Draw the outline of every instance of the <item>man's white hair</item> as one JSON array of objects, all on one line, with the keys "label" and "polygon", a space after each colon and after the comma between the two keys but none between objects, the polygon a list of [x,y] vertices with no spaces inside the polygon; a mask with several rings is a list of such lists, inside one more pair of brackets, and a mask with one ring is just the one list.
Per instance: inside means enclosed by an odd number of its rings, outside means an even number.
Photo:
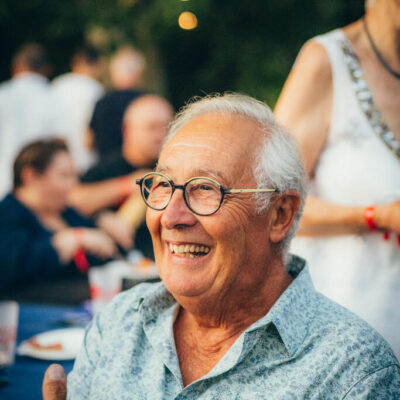
[{"label": "man's white hair", "polygon": [[[202,115],[213,113],[239,115],[256,121],[260,126],[265,137],[264,142],[258,153],[253,167],[254,175],[258,188],[277,188],[281,193],[292,189],[297,191],[300,196],[300,206],[293,225],[285,238],[280,242],[280,249],[285,260],[288,261],[288,252],[290,243],[297,230],[306,195],[306,182],[305,175],[296,144],[291,136],[277,124],[270,108],[264,103],[248,96],[234,93],[226,93],[222,95],[210,95],[203,98],[195,98],[182,108],[172,121],[169,128],[169,132],[164,145],[185,125]],[[254,195],[259,213],[267,209],[272,194],[258,193]]]}]

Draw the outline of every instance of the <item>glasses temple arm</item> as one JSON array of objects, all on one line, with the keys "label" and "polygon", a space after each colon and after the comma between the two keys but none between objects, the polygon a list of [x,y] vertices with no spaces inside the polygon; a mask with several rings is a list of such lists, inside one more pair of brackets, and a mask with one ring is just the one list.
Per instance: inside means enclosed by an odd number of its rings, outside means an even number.
[{"label": "glasses temple arm", "polygon": [[278,189],[225,189],[224,192],[225,194],[236,193],[248,193],[265,192],[278,192]]}]

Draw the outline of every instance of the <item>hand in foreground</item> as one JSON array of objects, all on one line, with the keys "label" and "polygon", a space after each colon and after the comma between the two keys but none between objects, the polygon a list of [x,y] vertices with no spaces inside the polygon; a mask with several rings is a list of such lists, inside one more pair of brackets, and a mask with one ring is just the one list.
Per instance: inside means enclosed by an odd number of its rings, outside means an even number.
[{"label": "hand in foreground", "polygon": [[48,367],[45,373],[43,382],[42,386],[42,390],[43,400],[66,400],[67,396],[67,391],[66,376],[63,368],[58,364],[53,364]]}]

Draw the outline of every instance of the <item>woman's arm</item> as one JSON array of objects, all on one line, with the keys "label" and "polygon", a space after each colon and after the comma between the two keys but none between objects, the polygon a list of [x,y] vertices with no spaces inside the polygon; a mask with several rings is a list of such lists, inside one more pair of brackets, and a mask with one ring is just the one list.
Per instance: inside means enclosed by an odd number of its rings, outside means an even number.
[{"label": "woman's arm", "polygon": [[[316,236],[346,234],[360,234],[370,230],[366,222],[365,213],[365,207],[347,206],[336,205],[324,201],[316,197],[309,196],[306,202],[299,232],[300,235],[309,236]],[[390,231],[400,233],[400,201],[375,206],[373,219],[376,229],[384,231]]]},{"label": "woman's arm", "polygon": [[311,41],[306,43],[300,52],[285,84],[275,109],[275,114],[278,122],[289,130],[296,140],[298,144],[307,175],[311,176],[321,152],[325,145],[329,131],[333,98],[332,93],[332,77],[330,64],[328,56],[323,46],[316,42]]}]

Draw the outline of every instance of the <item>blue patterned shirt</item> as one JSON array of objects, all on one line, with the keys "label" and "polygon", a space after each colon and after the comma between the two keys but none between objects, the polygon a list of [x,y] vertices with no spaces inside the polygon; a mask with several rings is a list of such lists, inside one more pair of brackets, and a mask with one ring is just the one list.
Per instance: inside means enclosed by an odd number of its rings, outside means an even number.
[{"label": "blue patterned shirt", "polygon": [[178,304],[162,283],[140,285],[119,295],[104,311],[97,314],[87,330],[83,347],[68,378],[68,396],[69,400],[96,399],[144,399],[209,400],[213,399],[246,400],[269,399],[400,399],[400,366],[387,344],[372,328],[353,314],[315,291],[305,262],[295,256],[287,267],[294,280],[266,315],[246,329],[212,370],[201,378],[184,387],[182,381],[173,336],[173,323]]}]

